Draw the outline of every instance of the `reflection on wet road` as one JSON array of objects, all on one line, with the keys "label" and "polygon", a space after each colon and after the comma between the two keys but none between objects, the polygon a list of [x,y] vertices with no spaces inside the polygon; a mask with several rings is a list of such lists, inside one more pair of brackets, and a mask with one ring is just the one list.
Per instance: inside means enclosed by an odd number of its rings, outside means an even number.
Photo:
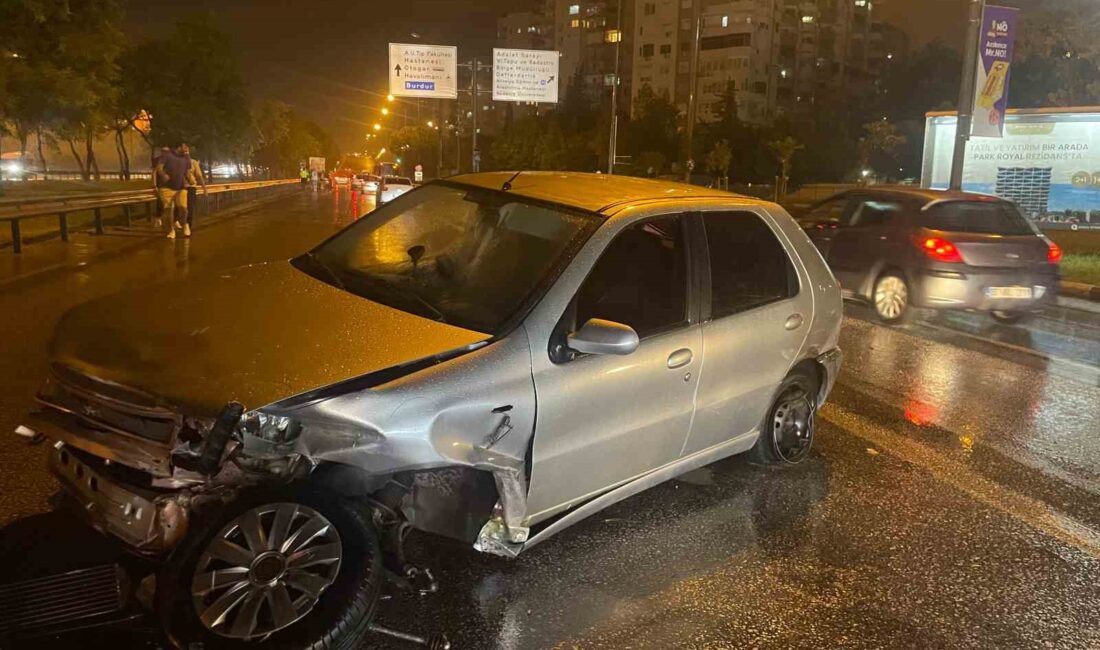
[{"label": "reflection on wet road", "polygon": [[[380,622],[412,632],[447,631],[458,648],[906,648],[1100,648],[1100,398],[1097,314],[1061,308],[1023,327],[1006,327],[966,314],[920,319],[902,328],[880,327],[857,305],[850,305],[842,334],[845,364],[838,386],[820,415],[815,452],[806,464],[786,470],[758,467],[738,458],[716,463],[605,510],[510,562],[478,553],[458,544],[414,534],[412,557],[430,558],[441,591],[431,596],[397,596],[381,604]],[[11,432],[29,406],[44,365],[47,337],[60,314],[72,304],[129,287],[247,263],[288,258],[325,238],[371,205],[348,192],[295,195],[257,212],[204,226],[191,241],[162,242],[67,273],[0,291],[0,338],[20,343],[0,348],[0,432]],[[45,473],[44,450],[0,434],[0,524],[43,509],[56,484]],[[394,648],[388,639],[372,638],[367,648]]]}]

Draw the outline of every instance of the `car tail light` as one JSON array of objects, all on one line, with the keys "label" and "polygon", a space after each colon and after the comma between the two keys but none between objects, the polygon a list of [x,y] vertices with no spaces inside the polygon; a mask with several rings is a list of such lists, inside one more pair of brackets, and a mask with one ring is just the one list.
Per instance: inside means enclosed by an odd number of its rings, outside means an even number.
[{"label": "car tail light", "polygon": [[1059,263],[1063,255],[1062,249],[1056,244],[1048,241],[1047,259],[1049,263],[1055,264]]},{"label": "car tail light", "polygon": [[918,246],[930,259],[941,262],[954,263],[962,263],[963,259],[955,245],[949,241],[938,237],[925,237],[916,240]]}]

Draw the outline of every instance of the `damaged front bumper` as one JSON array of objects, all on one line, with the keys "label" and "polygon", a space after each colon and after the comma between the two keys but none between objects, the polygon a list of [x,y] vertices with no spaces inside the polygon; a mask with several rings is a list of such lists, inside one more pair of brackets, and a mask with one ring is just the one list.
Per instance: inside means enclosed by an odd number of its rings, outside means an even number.
[{"label": "damaged front bumper", "polygon": [[127,485],[109,475],[110,462],[80,452],[59,441],[53,445],[49,461],[49,469],[62,483],[68,496],[76,502],[93,527],[120,540],[133,549],[144,554],[160,554],[173,548],[184,536],[188,526],[191,496],[187,491],[160,492]]}]

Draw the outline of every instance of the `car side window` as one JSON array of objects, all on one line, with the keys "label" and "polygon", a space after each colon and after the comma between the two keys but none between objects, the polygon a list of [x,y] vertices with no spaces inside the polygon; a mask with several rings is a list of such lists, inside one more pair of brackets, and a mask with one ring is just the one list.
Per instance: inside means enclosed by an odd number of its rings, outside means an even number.
[{"label": "car side window", "polygon": [[901,215],[904,207],[900,202],[878,199],[863,199],[858,202],[846,224],[850,227],[870,227],[883,226],[889,224]]},{"label": "car side window", "polygon": [[797,275],[786,250],[768,225],[756,214],[749,212],[703,213],[711,267],[712,317],[717,318],[746,310],[796,295],[798,291]]},{"label": "car side window", "polygon": [[827,200],[818,205],[805,215],[805,219],[815,221],[840,221],[843,216],[850,201],[850,197],[845,196]]},{"label": "car side window", "polygon": [[630,226],[618,235],[605,250],[578,291],[575,303],[575,322],[577,328],[593,317],[630,325],[642,338],[686,324],[688,317],[688,261],[683,217],[676,216],[651,220]]}]

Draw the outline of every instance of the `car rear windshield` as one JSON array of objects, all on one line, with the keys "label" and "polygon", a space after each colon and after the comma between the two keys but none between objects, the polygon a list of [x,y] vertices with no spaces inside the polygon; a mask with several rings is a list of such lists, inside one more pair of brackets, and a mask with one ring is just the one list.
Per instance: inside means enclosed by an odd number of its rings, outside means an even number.
[{"label": "car rear windshield", "polygon": [[570,256],[601,222],[597,216],[533,202],[503,192],[435,182],[388,203],[319,246],[310,253],[295,260],[297,268],[354,294],[409,312],[476,331],[496,334],[550,282]]},{"label": "car rear windshield", "polygon": [[403,177],[385,177],[385,184],[407,185],[411,185],[412,183],[410,179]]},{"label": "car rear windshield", "polygon": [[933,205],[925,211],[925,222],[928,227],[933,229],[954,232],[1011,235],[1033,235],[1035,231],[1026,219],[1013,204],[1007,202],[950,201]]}]

